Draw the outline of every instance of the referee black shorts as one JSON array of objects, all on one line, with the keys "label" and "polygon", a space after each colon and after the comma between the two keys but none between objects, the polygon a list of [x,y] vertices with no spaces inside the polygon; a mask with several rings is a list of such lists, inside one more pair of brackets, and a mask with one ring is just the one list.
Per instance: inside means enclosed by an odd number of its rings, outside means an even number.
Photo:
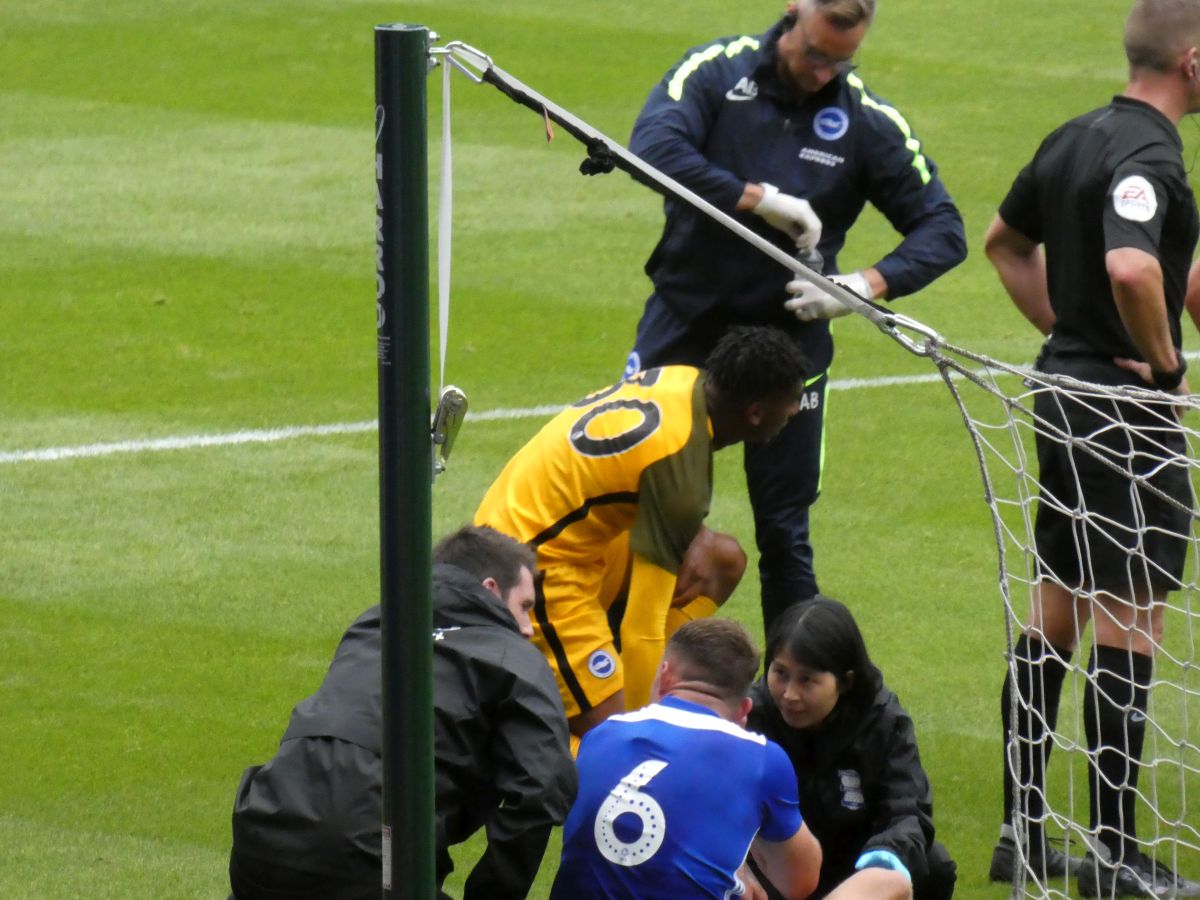
[{"label": "referee black shorts", "polygon": [[[1102,590],[1127,598],[1138,588],[1148,586],[1157,594],[1179,588],[1189,541],[1194,504],[1184,434],[1166,403],[1147,405],[1085,391],[1044,391],[1035,396],[1034,410],[1040,420],[1036,438],[1041,490],[1035,524],[1035,541],[1041,577],[1051,577],[1071,589]],[[1103,358],[1048,355],[1038,362],[1040,370],[1098,384],[1146,386],[1138,378]]]}]

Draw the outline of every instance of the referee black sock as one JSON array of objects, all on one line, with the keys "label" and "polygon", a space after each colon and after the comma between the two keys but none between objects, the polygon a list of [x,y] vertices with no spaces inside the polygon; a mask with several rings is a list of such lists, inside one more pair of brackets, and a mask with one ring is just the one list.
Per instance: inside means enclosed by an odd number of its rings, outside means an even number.
[{"label": "referee black sock", "polygon": [[[1024,815],[1031,848],[1042,848],[1045,771],[1051,743],[1044,740],[1044,722],[1052,729],[1056,726],[1062,685],[1071,656],[1071,651],[1056,648],[1036,638],[1023,634],[1014,647],[1014,655],[1019,702],[1016,729]],[[1004,823],[1013,823],[1014,779],[1008,763],[1008,750],[1006,737],[1003,762],[1004,800]],[[1003,684],[1001,700],[1001,716],[1005,735],[1010,734],[1013,676],[1011,668]]]},{"label": "referee black sock", "polygon": [[1137,785],[1146,728],[1146,715],[1149,685],[1153,674],[1153,657],[1109,646],[1096,646],[1089,662],[1089,677],[1084,700],[1084,722],[1089,751],[1089,780],[1091,800],[1091,829],[1100,829],[1099,836],[1113,859],[1132,858],[1137,849],[1134,815]]}]

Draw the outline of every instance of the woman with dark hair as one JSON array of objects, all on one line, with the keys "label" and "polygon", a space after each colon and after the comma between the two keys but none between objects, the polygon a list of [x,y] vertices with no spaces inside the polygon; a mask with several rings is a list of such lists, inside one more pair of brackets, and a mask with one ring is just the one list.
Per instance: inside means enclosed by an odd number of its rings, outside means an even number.
[{"label": "woman with dark hair", "polygon": [[822,845],[823,861],[819,885],[812,898],[822,898],[859,869],[878,866],[908,873],[916,900],[945,900],[953,895],[957,868],[943,845],[934,840],[931,788],[920,761],[912,721],[872,663],[860,631],[850,611],[838,601],[820,596],[791,606],[774,624],[767,638],[765,676],[752,687],[753,708],[746,726],[783,746],[796,771],[802,816]]}]

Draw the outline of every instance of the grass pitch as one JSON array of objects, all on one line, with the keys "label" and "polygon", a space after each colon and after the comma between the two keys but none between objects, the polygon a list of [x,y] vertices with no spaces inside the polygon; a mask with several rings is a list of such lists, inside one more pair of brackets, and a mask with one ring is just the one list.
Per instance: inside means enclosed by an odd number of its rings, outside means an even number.
[{"label": "grass pitch", "polygon": [[[24,452],[280,427],[367,422],[376,416],[373,288],[373,25],[414,22],[481,48],[509,71],[613,137],[624,139],[648,89],[687,48],[721,34],[764,31],[783,4],[625,2],[315,2],[9,0],[0,13],[0,438],[0,707],[7,763],[0,769],[0,897],[225,897],[231,798],[242,768],[271,756],[292,704],[316,688],[343,628],[377,597],[377,449],[371,433],[41,461]],[[938,832],[960,862],[960,897],[999,900],[1007,891],[984,881],[999,814],[998,694],[1004,637],[990,524],[967,435],[938,383],[834,390],[829,411],[827,471],[813,526],[822,588],[855,608],[875,657],[915,718],[935,791]],[[618,376],[648,286],[641,269],[662,224],[658,199],[620,174],[584,180],[575,171],[583,152],[564,135],[547,147],[538,119],[489,88],[455,80],[455,289],[447,377],[468,390],[474,411],[566,403]],[[904,111],[963,211],[973,252],[967,262],[902,308],[960,344],[1008,361],[1030,360],[1038,340],[1005,298],[979,251],[979,238],[1010,181],[1050,127],[1121,89],[1124,0],[964,8],[961,3],[884,1],[860,59],[865,82]],[[468,422],[434,496],[438,532],[468,519],[487,484],[541,421],[521,418]],[[930,373],[931,369],[861,321],[838,321],[835,380]],[[754,543],[736,449],[720,454],[713,525]],[[892,244],[889,226],[871,213],[852,234],[842,265],[868,265]],[[756,628],[758,587],[752,574],[728,609]],[[439,84],[430,79],[431,171],[437,173]],[[550,852],[534,896],[544,896],[555,866]],[[1183,126],[1191,161],[1197,143],[1192,125]]]}]

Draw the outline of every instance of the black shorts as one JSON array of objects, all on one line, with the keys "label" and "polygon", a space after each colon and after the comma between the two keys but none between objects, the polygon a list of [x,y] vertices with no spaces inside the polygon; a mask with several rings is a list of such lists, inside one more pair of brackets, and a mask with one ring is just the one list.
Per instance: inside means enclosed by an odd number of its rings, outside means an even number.
[{"label": "black shorts", "polygon": [[[1090,391],[1046,390],[1035,395],[1034,410],[1040,420],[1036,438],[1041,490],[1035,524],[1035,544],[1039,559],[1039,577],[1050,577],[1070,589],[1100,589],[1128,598],[1136,589],[1150,586],[1156,594],[1179,587],[1191,532],[1193,501],[1185,436],[1164,393],[1162,403],[1143,404]],[[1092,383],[1145,387],[1136,377],[1102,358],[1049,356],[1039,361],[1040,370]],[[1074,443],[1060,439],[1064,431]]]}]

